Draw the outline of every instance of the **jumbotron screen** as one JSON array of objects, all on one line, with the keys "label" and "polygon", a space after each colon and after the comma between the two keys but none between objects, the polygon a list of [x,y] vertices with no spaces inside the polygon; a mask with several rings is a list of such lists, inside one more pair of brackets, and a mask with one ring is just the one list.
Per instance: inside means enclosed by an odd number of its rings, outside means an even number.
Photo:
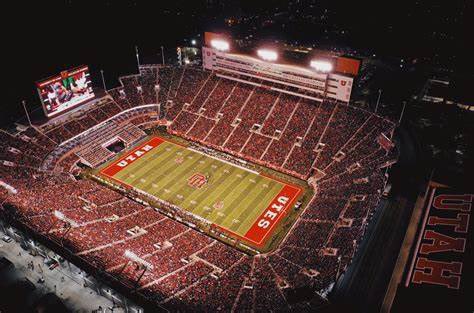
[{"label": "jumbotron screen", "polygon": [[95,97],[92,87],[88,66],[82,66],[74,69],[63,71],[59,74],[37,83],[38,92],[43,105],[44,111],[47,117],[52,117],[69,110]]}]

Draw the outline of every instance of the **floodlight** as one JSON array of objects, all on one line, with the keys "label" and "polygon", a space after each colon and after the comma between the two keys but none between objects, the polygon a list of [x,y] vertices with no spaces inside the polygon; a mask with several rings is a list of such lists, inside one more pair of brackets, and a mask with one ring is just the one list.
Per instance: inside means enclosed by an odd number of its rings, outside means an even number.
[{"label": "floodlight", "polygon": [[330,62],[318,60],[313,60],[310,62],[310,66],[316,70],[322,72],[331,72],[333,68],[332,64]]},{"label": "floodlight", "polygon": [[257,51],[258,56],[262,59],[268,61],[276,61],[278,57],[278,55],[276,51],[264,49],[261,49]]},{"label": "floodlight", "polygon": [[227,41],[216,39],[212,40],[211,41],[211,46],[216,49],[220,51],[228,51],[230,47],[229,43]]}]

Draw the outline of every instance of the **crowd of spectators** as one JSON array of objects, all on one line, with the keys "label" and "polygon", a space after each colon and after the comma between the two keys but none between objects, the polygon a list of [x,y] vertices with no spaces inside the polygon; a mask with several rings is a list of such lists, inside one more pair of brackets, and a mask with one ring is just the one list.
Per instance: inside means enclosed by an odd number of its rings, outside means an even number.
[{"label": "crowd of spectators", "polygon": [[130,103],[134,106],[140,106],[145,104],[144,100],[142,96],[143,91],[143,87],[139,86],[138,77],[134,75],[129,75],[131,76],[125,76],[120,78],[120,80],[124,88],[125,89],[123,89],[126,95],[129,102]]},{"label": "crowd of spectators", "polygon": [[[190,67],[142,66],[139,75],[123,77],[121,87],[107,91],[110,99],[81,114],[44,128],[30,127],[16,134],[0,131],[0,212],[11,215],[35,231],[61,244],[64,248],[144,296],[172,310],[220,311],[252,309],[258,311],[295,310],[305,312],[325,302],[324,293],[350,263],[379,200],[385,177],[377,168],[396,159],[396,151],[383,150],[375,139],[382,133],[389,136],[395,125],[377,115],[348,105],[326,101],[321,103],[261,87],[218,77],[213,73]],[[316,183],[316,194],[286,237],[276,250],[265,255],[249,256],[236,249],[132,200],[93,181],[78,179],[69,174],[78,158],[72,151],[97,140],[105,130],[102,126],[110,122],[142,127],[166,120],[169,124],[168,131],[214,149],[306,179],[318,171],[323,173]],[[292,299],[292,291],[298,288],[309,288],[313,296],[300,301]],[[45,171],[43,165],[48,162],[64,170]],[[126,251],[135,253],[142,262],[128,258]],[[123,128],[113,128],[110,132],[118,134]],[[95,130],[89,130],[101,123]]]},{"label": "crowd of spectators", "polygon": [[140,66],[140,74],[138,77],[138,85],[142,87],[142,92],[143,102],[146,104],[159,104],[158,97],[156,86],[158,86],[157,82],[158,72],[158,68],[155,66]]}]

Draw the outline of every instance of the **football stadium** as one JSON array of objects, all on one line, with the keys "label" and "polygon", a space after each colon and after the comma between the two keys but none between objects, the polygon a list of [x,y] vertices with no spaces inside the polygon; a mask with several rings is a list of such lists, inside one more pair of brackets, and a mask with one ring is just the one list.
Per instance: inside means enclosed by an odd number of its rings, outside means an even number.
[{"label": "football stadium", "polygon": [[0,198],[2,217],[93,276],[100,278],[138,303],[169,311],[286,311],[311,312],[330,303],[327,294],[351,265],[379,204],[387,180],[386,169],[397,161],[398,151],[392,137],[398,123],[352,104],[350,97],[360,64],[359,60],[342,56],[313,60],[305,65],[280,60],[276,51],[261,48],[250,54],[235,50],[229,37],[206,32],[201,65],[140,64],[138,73],[120,77],[120,87],[94,94],[87,65],[72,69],[36,83],[47,120],[41,124],[20,125],[14,131],[0,130]]}]

